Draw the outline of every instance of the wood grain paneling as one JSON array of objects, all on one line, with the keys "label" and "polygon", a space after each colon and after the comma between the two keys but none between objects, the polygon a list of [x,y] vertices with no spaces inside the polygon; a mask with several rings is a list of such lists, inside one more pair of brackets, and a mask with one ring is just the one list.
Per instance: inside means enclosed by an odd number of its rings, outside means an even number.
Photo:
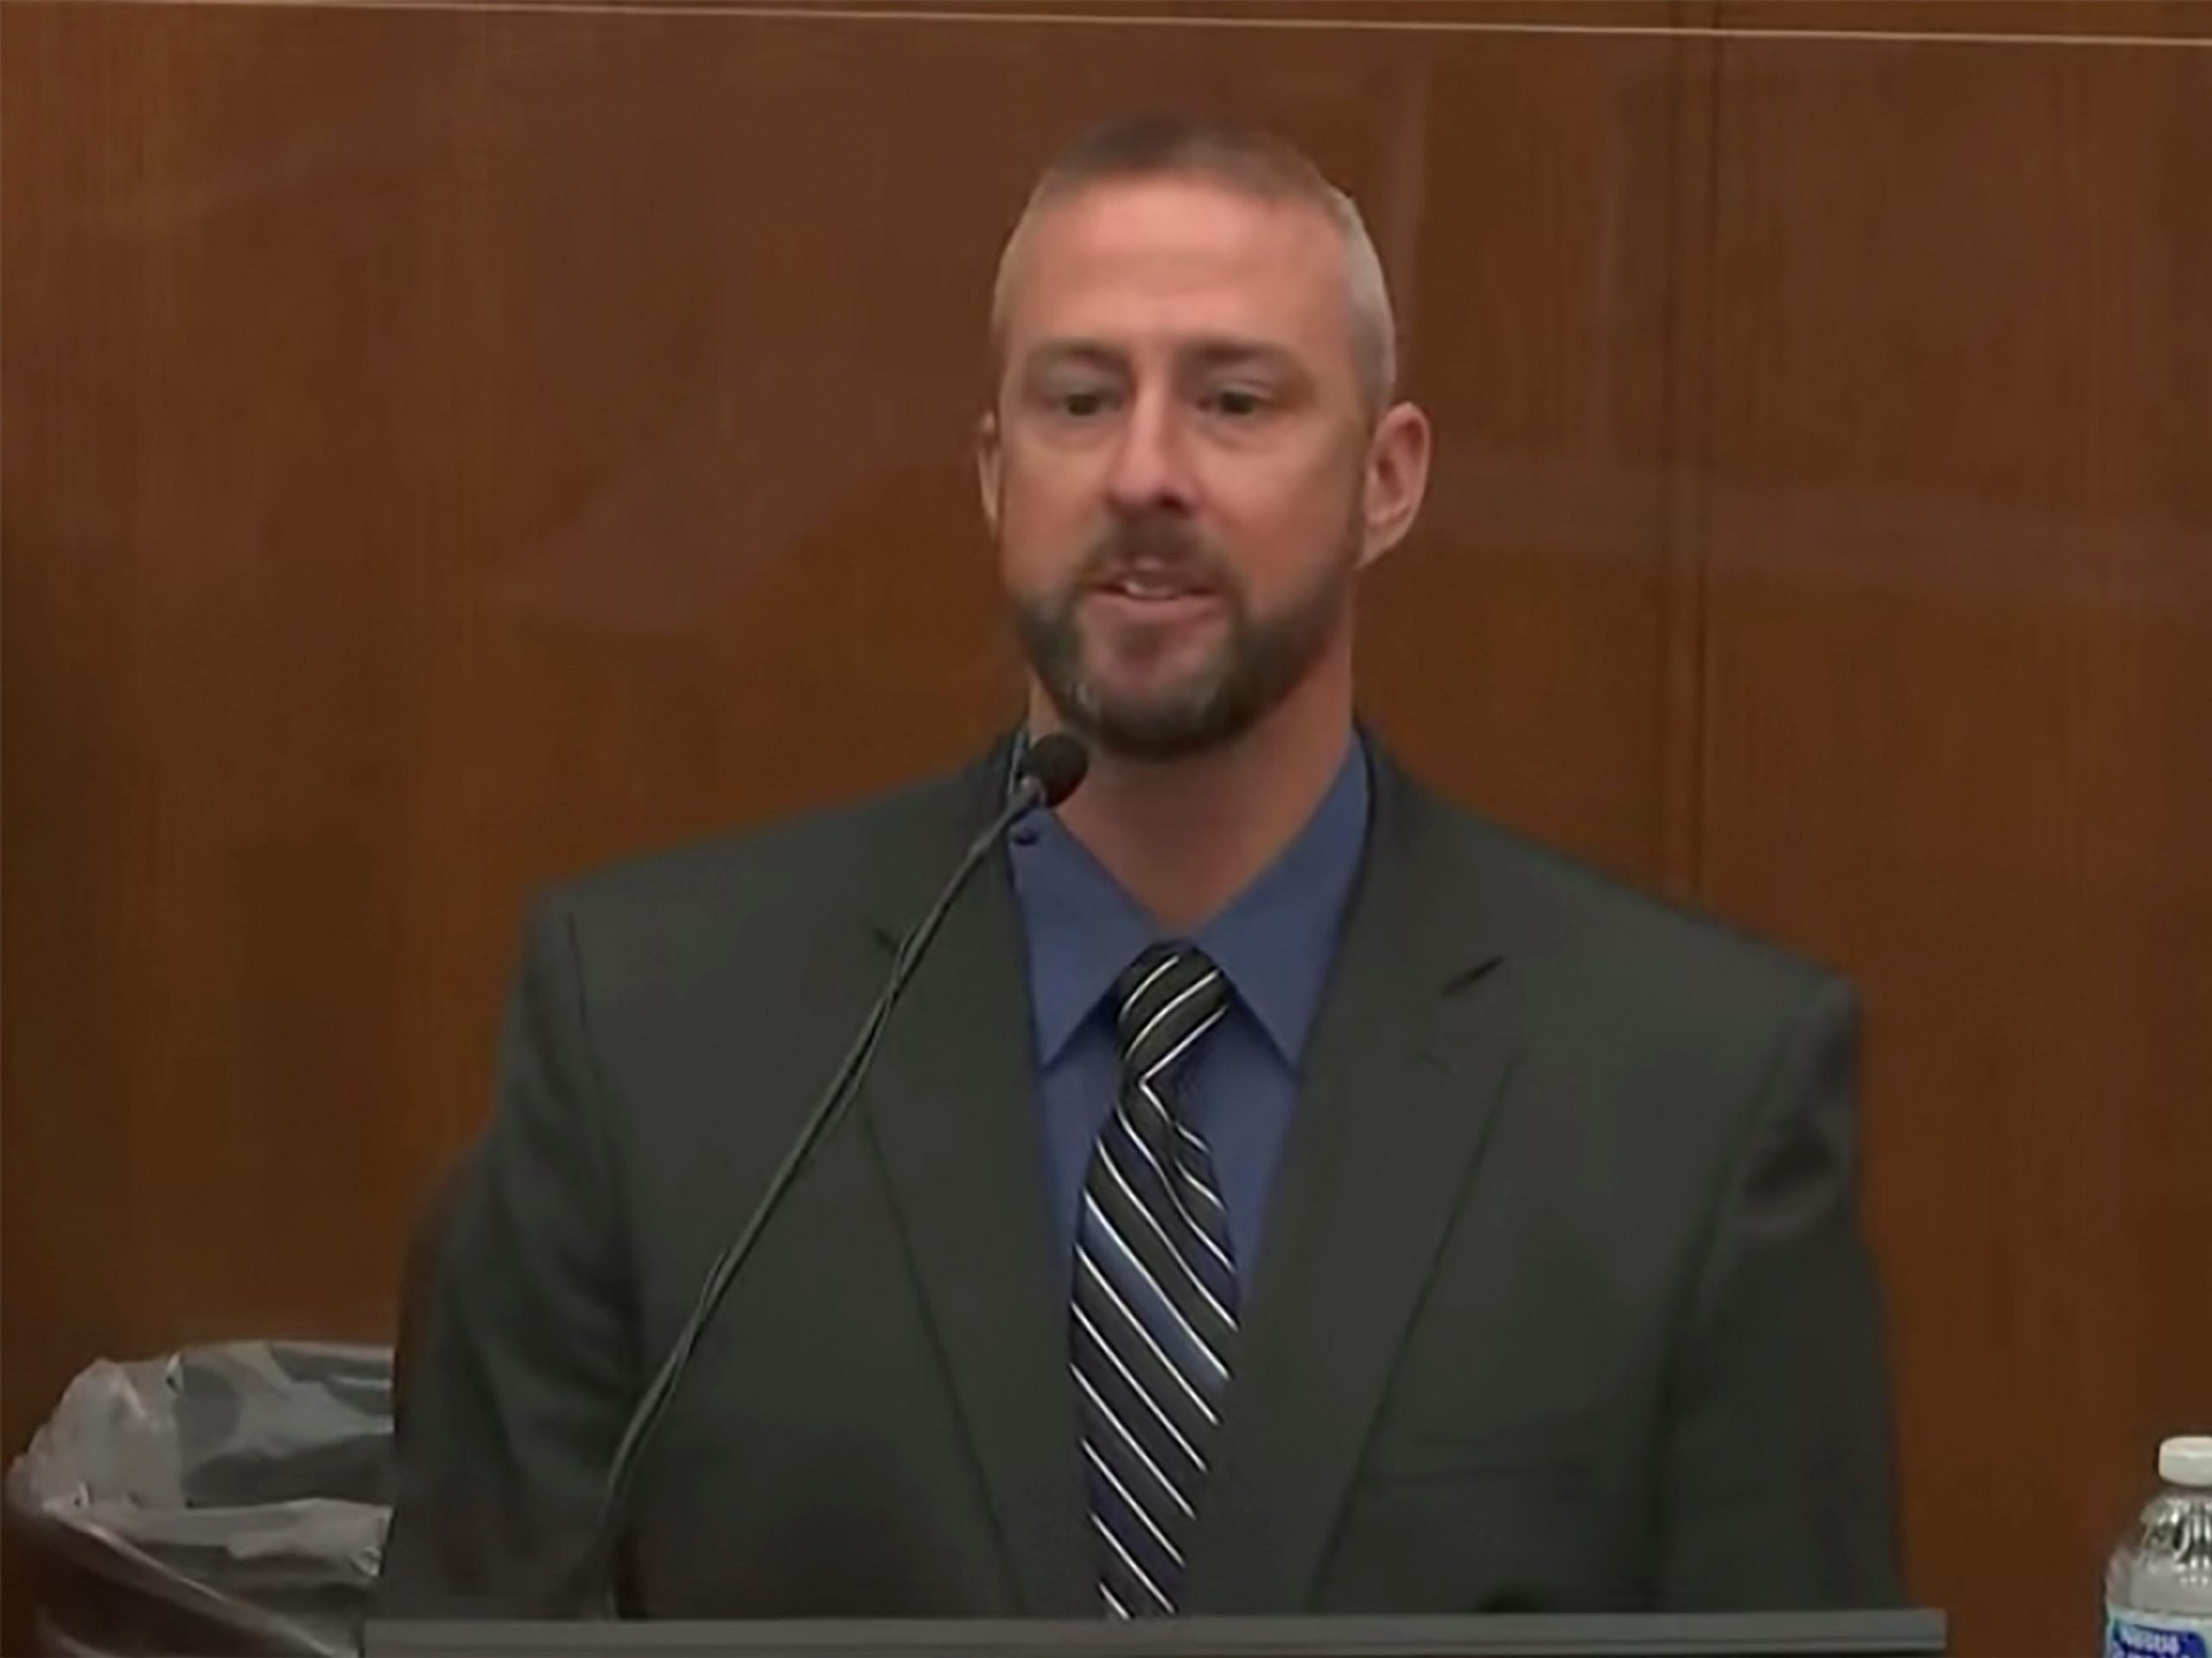
[{"label": "wood grain paneling", "polygon": [[1867,1204],[1887,1273],[1897,1350],[1908,1537],[1915,1586],[1955,1610],[1961,1651],[2091,1650],[2102,1553],[2150,1481],[2156,1439],[2212,1417],[2212,51],[1859,47],[1844,50],[1730,41],[1721,50],[1701,890],[1717,906],[1851,970],[1866,996]]},{"label": "wood grain paneling", "polygon": [[1785,34],[1807,37],[1833,35],[1840,45],[1884,38],[1916,46],[1946,46],[1948,50],[1976,40],[2022,46],[2049,41],[2061,50],[2088,44],[2101,51],[2121,41],[2166,41],[2212,39],[2212,10],[2191,0],[1727,0],[1719,9],[1713,22],[1732,39],[1753,34]]},{"label": "wood grain paneling", "polygon": [[995,250],[1040,159],[1088,119],[1140,105],[1210,107],[1289,130],[1362,196],[1401,285],[1416,385],[1443,422],[1442,478],[1424,531],[1375,589],[1368,648],[1374,715],[1443,785],[1635,876],[1659,873],[1662,810],[1675,58],[1667,41],[772,22],[708,16],[10,4],[3,9],[5,185],[5,1445],[12,1452],[82,1363],[239,1333],[385,1334],[410,1213],[485,1109],[497,1006],[526,891],[601,858],[856,792],[952,761],[1017,706],[964,452],[983,387],[982,314]]}]

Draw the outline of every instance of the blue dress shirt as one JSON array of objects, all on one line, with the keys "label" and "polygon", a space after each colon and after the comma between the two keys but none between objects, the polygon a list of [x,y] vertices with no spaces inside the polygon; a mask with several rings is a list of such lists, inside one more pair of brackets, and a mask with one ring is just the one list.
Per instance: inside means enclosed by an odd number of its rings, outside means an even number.
[{"label": "blue dress shirt", "polygon": [[[1258,1257],[1268,1199],[1279,1153],[1299,1098],[1304,1046],[1333,961],[1341,920],[1359,867],[1367,833],[1369,789],[1364,747],[1356,734],[1331,785],[1308,822],[1269,867],[1190,937],[1221,969],[1232,992],[1229,1013],[1178,1068],[1174,1086],[1180,1109],[1210,1147],[1239,1274],[1248,1280]],[[1071,1272],[1081,1194],[1096,1139],[1116,1098],[1120,1072],[1110,993],[1115,981],[1144,950],[1168,936],[1052,814],[1036,813],[1015,831],[1009,844],[1014,886],[1023,917],[1048,1191],[1063,1267]]]}]

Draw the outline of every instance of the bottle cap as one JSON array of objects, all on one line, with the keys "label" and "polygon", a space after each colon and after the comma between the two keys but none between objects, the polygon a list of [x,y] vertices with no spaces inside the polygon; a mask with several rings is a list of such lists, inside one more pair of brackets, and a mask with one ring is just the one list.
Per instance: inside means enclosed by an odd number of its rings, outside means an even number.
[{"label": "bottle cap", "polygon": [[2177,1485],[2212,1487],[2212,1436],[2171,1437],[2162,1443],[2158,1456],[2158,1471],[2161,1480]]}]

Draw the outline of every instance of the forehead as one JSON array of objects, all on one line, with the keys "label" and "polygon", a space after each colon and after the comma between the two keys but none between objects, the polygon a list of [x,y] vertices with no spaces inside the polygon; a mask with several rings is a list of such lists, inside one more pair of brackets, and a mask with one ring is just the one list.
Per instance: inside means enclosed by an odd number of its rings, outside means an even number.
[{"label": "forehead", "polygon": [[1297,200],[1270,200],[1201,179],[1165,178],[1094,183],[1045,205],[1031,216],[1012,254],[1005,293],[1006,344],[1017,353],[1047,338],[1084,337],[1135,344],[1190,334],[1237,334],[1318,353],[1349,340],[1351,318],[1345,254],[1340,232],[1319,206]]}]

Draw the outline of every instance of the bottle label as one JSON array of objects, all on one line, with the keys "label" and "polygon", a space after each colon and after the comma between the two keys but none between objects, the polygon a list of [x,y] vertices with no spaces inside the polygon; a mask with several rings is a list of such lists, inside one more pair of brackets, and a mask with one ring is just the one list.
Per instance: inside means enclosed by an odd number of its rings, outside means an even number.
[{"label": "bottle label", "polygon": [[2212,1658],[2212,1619],[2165,1616],[2107,1606],[2105,1648],[2106,1658]]}]

